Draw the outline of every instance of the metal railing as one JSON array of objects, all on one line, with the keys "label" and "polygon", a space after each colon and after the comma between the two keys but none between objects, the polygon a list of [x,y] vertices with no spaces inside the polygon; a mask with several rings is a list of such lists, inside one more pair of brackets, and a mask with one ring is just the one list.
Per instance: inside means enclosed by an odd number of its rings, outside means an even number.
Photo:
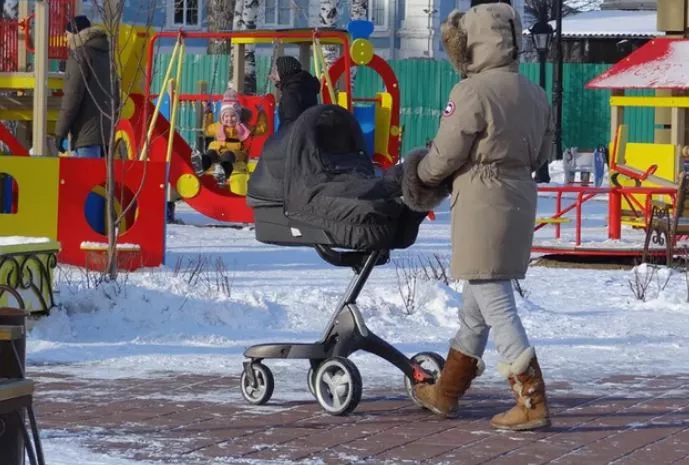
[{"label": "metal railing", "polygon": [[[552,193],[556,194],[554,214],[547,220],[556,220],[564,218],[566,214],[574,210],[575,224],[575,246],[581,245],[582,216],[583,204],[597,197],[608,196],[608,239],[619,240],[621,236],[622,214],[622,198],[626,199],[631,204],[636,203],[642,211],[635,213],[639,219],[643,219],[644,228],[646,229],[650,215],[653,196],[660,195],[667,195],[671,197],[673,206],[676,200],[677,189],[666,187],[599,187],[565,186],[556,187],[544,186],[538,188],[539,193]],[[537,231],[551,224],[555,227],[555,239],[561,239],[561,223],[556,221],[537,221],[533,231]],[[632,196],[641,195],[645,196],[645,201],[643,205]],[[570,201],[562,205],[565,194],[573,195],[574,198],[566,197]]]}]

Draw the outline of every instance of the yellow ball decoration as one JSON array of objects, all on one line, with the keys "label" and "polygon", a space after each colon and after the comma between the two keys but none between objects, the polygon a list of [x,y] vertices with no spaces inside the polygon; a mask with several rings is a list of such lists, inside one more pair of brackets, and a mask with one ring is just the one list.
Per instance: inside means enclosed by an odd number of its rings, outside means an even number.
[{"label": "yellow ball decoration", "polygon": [[350,48],[350,55],[353,62],[357,65],[367,65],[372,59],[374,55],[374,51],[373,46],[369,40],[359,38],[353,41]]},{"label": "yellow ball decoration", "polygon": [[191,174],[182,174],[178,179],[176,183],[176,189],[178,193],[182,198],[186,199],[195,197],[199,193],[200,189],[200,180],[195,176]]},{"label": "yellow ball decoration", "polygon": [[395,137],[400,135],[400,128],[397,126],[391,126],[390,130],[390,134]]},{"label": "yellow ball decoration", "polygon": [[121,111],[120,118],[123,119],[127,120],[132,118],[134,114],[136,108],[134,103],[131,98],[127,96],[124,104]]}]

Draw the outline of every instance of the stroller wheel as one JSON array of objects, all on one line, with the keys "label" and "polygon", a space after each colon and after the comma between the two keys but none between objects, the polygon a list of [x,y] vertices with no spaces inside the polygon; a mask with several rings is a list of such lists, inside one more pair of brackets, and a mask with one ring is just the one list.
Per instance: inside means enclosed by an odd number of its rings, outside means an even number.
[{"label": "stroller wheel", "polygon": [[[436,381],[437,381],[444,366],[444,360],[442,356],[433,352],[422,352],[415,355],[411,359],[412,361],[417,363],[424,369],[432,375]],[[405,376],[404,380],[407,393],[413,402],[418,406],[424,408],[422,404],[415,398],[412,381],[409,378]]]},{"label": "stroller wheel", "polygon": [[315,386],[315,373],[316,373],[313,368],[309,368],[309,370],[307,374],[307,383],[309,391],[314,397],[316,397]]},{"label": "stroller wheel", "polygon": [[345,415],[351,413],[357,406],[362,396],[362,382],[360,373],[354,363],[343,357],[330,357],[320,364],[316,371],[314,380],[315,396],[322,408],[332,415]]},{"label": "stroller wheel", "polygon": [[261,363],[253,363],[252,366],[253,373],[256,381],[256,385],[252,387],[252,381],[243,370],[240,381],[242,395],[247,402],[256,405],[261,405],[265,403],[271,398],[274,388],[274,378],[269,368]]}]

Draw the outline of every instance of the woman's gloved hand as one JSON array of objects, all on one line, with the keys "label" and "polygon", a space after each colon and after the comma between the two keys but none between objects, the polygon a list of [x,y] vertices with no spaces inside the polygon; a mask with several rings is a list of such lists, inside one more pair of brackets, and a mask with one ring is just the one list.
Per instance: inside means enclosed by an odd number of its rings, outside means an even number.
[{"label": "woman's gloved hand", "polygon": [[403,200],[408,207],[414,211],[423,212],[431,211],[439,205],[450,193],[449,183],[445,182],[437,186],[428,186],[418,177],[418,167],[420,162],[428,154],[428,149],[424,148],[420,148],[412,151],[404,157],[402,181],[402,186]]},{"label": "woman's gloved hand", "polygon": [[56,147],[58,152],[62,153],[66,153],[69,149],[68,145],[68,141],[66,137],[56,137],[55,140]]}]

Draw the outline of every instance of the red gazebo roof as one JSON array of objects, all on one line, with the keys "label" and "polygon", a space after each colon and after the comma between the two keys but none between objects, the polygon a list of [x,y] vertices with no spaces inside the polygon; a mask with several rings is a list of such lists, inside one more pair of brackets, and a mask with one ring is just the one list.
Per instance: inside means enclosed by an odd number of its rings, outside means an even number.
[{"label": "red gazebo roof", "polygon": [[689,39],[657,38],[648,42],[614,65],[608,70],[587,83],[586,88],[593,89],[689,89]]}]

